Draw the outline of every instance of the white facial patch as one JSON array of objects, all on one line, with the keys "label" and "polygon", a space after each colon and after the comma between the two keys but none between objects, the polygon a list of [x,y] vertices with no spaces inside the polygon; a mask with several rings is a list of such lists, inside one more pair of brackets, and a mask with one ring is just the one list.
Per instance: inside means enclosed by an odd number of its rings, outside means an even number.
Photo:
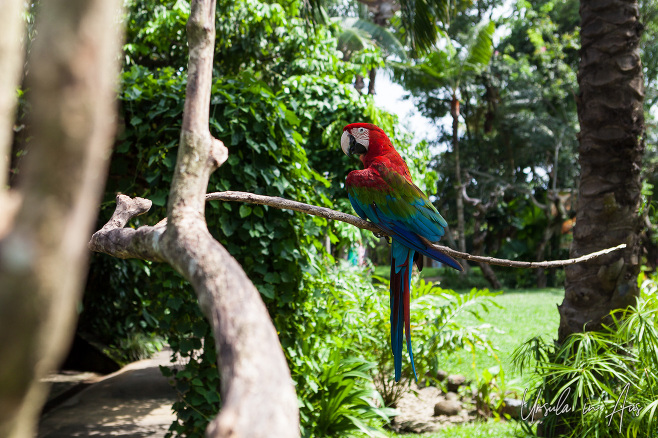
[{"label": "white facial patch", "polygon": [[359,128],[354,128],[349,131],[344,131],[341,137],[341,148],[346,155],[349,155],[350,141],[349,136],[352,135],[356,141],[358,143],[365,147],[367,151],[369,144],[369,130],[360,126]]},{"label": "white facial patch", "polygon": [[364,146],[367,150],[369,146],[369,130],[365,128],[361,127],[358,128],[353,128],[351,131],[352,136],[354,136],[357,142]]}]

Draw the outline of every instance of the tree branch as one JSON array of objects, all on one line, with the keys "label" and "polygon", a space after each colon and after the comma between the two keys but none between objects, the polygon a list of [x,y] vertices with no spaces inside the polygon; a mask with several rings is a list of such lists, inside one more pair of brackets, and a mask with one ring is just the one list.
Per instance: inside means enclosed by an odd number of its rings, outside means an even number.
[{"label": "tree branch", "polygon": [[92,250],[123,258],[131,257],[167,262],[190,282],[197,295],[201,309],[213,327],[221,385],[220,389],[222,406],[218,415],[208,426],[206,433],[208,437],[255,438],[276,437],[291,438],[300,436],[298,403],[290,373],[274,326],[259,293],[240,265],[209,232],[204,218],[205,200],[209,177],[228,157],[228,151],[222,142],[212,137],[209,128],[209,113],[215,34],[215,0],[192,0],[187,29],[190,56],[182,127],[176,166],[169,197],[166,220],[153,227],[141,227],[135,230],[123,228],[129,219],[148,210],[151,202],[121,195],[117,197],[116,211],[108,223],[93,236],[89,245]]},{"label": "tree branch", "polygon": [[141,198],[133,198],[120,194],[116,197],[116,206],[115,211],[106,225],[100,230],[93,234],[88,246],[91,251],[104,253],[121,259],[134,258],[153,261],[166,262],[165,257],[160,247],[160,240],[166,226],[166,219],[154,226],[143,226],[136,229],[123,227],[134,217],[148,212],[152,205],[152,201]]},{"label": "tree branch", "polygon": [[[336,211],[328,208],[315,206],[283,198],[258,195],[246,192],[230,191],[212,193],[206,194],[206,200],[215,200],[243,202],[269,206],[281,209],[289,209],[333,220],[337,220],[348,223],[362,229],[368,230],[378,234],[388,234],[372,223],[352,215]],[[477,256],[455,250],[423,239],[426,245],[452,257],[483,263],[501,266],[519,268],[544,268],[559,267],[586,262],[626,247],[625,244],[570,259],[539,262],[517,261],[489,257]]]}]

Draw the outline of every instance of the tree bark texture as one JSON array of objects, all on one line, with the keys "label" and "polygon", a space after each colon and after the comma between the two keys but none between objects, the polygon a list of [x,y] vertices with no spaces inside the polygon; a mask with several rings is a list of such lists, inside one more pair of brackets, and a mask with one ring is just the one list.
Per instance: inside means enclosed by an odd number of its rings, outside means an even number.
[{"label": "tree bark texture", "polygon": [[[47,390],[38,380],[58,367],[67,350],[75,328],[76,304],[79,300],[87,264],[88,252],[85,246],[95,220],[106,174],[107,158],[113,137],[116,117],[115,96],[119,65],[120,34],[118,30],[121,2],[117,0],[52,0],[42,3],[37,19],[38,36],[34,42],[28,77],[31,143],[16,191],[20,200],[14,216],[0,238],[0,380],[0,437],[34,437],[34,430]],[[13,58],[22,65],[21,58]]]},{"label": "tree bark texture", "polygon": [[190,54],[184,112],[176,168],[170,192],[167,221],[152,227],[142,227],[135,230],[123,228],[129,219],[148,210],[150,203],[142,199],[131,199],[120,194],[117,198],[117,209],[110,222],[92,237],[90,249],[119,257],[134,257],[167,262],[192,284],[198,297],[200,307],[213,326],[222,385],[221,390],[222,406],[220,414],[208,425],[207,436],[256,438],[275,437],[298,437],[300,432],[297,400],[289,370],[275,329],[260,295],[238,263],[208,231],[204,216],[207,186],[211,173],[228,159],[228,151],[222,142],[212,137],[209,130],[209,109],[215,36],[215,0],[194,0],[192,4],[187,29]]},{"label": "tree bark texture", "polygon": [[579,85],[578,114],[581,128],[579,154],[581,174],[576,223],[571,255],[576,256],[602,248],[626,242],[626,249],[583,264],[566,268],[566,288],[565,299],[559,307],[560,317],[559,340],[564,340],[570,333],[582,331],[585,325],[587,330],[596,330],[609,311],[634,304],[638,291],[636,280],[639,269],[639,233],[641,224],[638,212],[641,191],[640,168],[644,145],[644,128],[643,109],[644,89],[639,44],[642,27],[638,20],[638,5],[636,0],[614,0],[602,2],[594,0],[581,0],[581,58],[578,76]]},{"label": "tree bark texture", "polygon": [[24,7],[24,0],[0,0],[0,46],[0,94],[0,193],[4,190],[7,184],[10,161],[10,154],[17,99],[17,93],[23,62],[23,53],[21,41],[25,27],[21,14]]}]

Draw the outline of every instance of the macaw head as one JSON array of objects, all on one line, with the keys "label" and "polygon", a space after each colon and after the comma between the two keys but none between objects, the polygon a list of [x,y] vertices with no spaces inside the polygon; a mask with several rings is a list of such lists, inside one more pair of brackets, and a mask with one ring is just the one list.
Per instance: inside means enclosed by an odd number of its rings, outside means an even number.
[{"label": "macaw head", "polygon": [[365,123],[353,123],[344,127],[341,139],[341,148],[346,155],[351,156],[357,155],[365,165],[366,156],[372,157],[384,154],[388,148],[393,149],[392,145],[389,139],[382,129],[373,124]]}]

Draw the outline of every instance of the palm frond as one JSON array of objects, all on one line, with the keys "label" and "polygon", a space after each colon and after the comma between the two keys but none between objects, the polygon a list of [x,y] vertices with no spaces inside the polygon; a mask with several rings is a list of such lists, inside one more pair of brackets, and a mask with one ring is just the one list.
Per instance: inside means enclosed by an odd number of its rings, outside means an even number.
[{"label": "palm frond", "polygon": [[382,26],[366,20],[358,19],[353,22],[352,26],[365,32],[366,32],[375,43],[388,54],[396,55],[401,60],[406,60],[407,58],[406,52],[402,44],[394,34]]},{"label": "palm frond", "polygon": [[338,35],[339,47],[352,52],[364,49],[369,45],[375,45],[382,49],[386,54],[394,55],[403,61],[407,59],[406,52],[402,44],[393,33],[381,26],[370,21],[358,18],[349,17],[337,20],[341,28],[341,33]]},{"label": "palm frond", "polygon": [[355,19],[344,19],[340,21],[341,30],[337,38],[338,40],[338,48],[345,54],[356,52],[362,50],[371,45],[371,42],[368,34],[359,28],[353,26],[348,22]]},{"label": "palm frond", "polygon": [[495,27],[494,22],[490,21],[486,23],[482,23],[478,26],[477,31],[473,38],[466,47],[467,55],[464,66],[464,71],[479,71],[489,63],[493,54],[493,35],[495,31]]},{"label": "palm frond", "polygon": [[328,19],[326,12],[324,8],[322,0],[303,0],[301,7],[301,16],[309,26],[310,25],[314,27],[318,24],[323,24],[327,23]]},{"label": "palm frond", "polygon": [[406,33],[410,47],[415,55],[420,55],[428,52],[437,39],[438,35],[438,22],[447,23],[449,20],[450,11],[453,4],[450,0],[405,0],[401,2],[401,24]]}]

